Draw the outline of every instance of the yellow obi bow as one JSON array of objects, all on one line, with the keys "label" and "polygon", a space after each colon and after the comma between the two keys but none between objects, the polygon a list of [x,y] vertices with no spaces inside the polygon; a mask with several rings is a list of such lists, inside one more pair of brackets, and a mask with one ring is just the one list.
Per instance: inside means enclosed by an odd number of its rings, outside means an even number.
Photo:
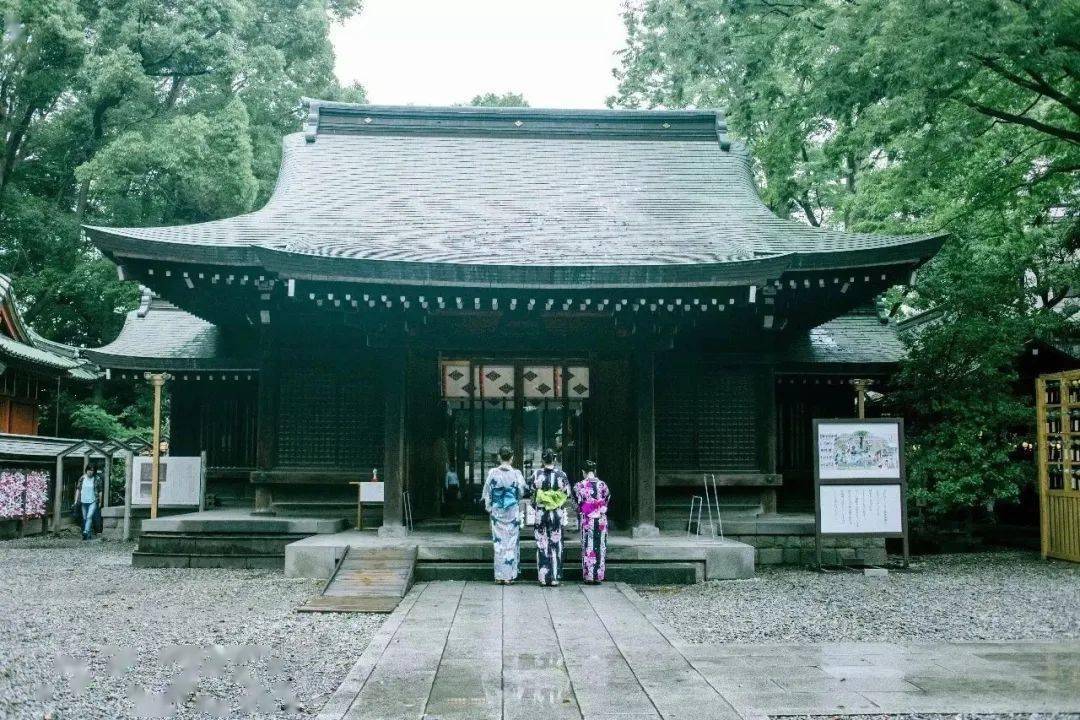
[{"label": "yellow obi bow", "polygon": [[561,508],[566,502],[568,498],[568,494],[559,490],[539,490],[536,494],[536,501],[544,510],[551,511]]}]

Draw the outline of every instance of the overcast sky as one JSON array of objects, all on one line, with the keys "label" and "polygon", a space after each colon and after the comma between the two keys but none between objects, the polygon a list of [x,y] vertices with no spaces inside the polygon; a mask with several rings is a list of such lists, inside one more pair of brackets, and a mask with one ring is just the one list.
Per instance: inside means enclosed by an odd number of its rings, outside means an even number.
[{"label": "overcast sky", "polygon": [[466,102],[479,93],[520,92],[532,107],[596,108],[617,90],[611,72],[617,61],[614,53],[625,43],[619,0],[364,0],[362,13],[333,30],[332,37],[337,56],[337,75],[344,84],[359,81],[366,89],[369,102],[387,104],[449,104]]}]

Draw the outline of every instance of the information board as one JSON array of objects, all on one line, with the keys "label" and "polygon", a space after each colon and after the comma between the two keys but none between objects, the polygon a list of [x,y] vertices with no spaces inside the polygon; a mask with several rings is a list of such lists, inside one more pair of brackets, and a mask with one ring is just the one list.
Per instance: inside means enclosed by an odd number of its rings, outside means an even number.
[{"label": "information board", "polygon": [[906,483],[903,446],[903,420],[898,418],[877,418],[873,419],[817,419],[813,420],[816,539],[817,565],[821,566],[821,536],[840,536],[902,538],[905,567],[908,562],[908,547],[906,501]]},{"label": "information board", "polygon": [[822,535],[847,534],[901,534],[903,529],[900,485],[821,485],[819,493],[821,524],[820,531]]},{"label": "information board", "polygon": [[[201,480],[201,457],[170,456],[160,457],[158,506],[200,506]],[[152,458],[147,456],[134,456],[131,495],[131,506],[147,506],[151,505]]]}]

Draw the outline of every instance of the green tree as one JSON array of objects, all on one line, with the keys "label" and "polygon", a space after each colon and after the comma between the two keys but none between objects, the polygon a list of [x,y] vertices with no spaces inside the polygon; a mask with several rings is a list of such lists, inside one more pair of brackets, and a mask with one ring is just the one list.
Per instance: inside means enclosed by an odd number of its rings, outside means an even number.
[{"label": "green tree", "polygon": [[[106,0],[0,0],[0,132],[5,140],[0,166],[0,270],[14,276],[27,319],[47,337],[91,347],[113,339],[138,290],[117,280],[114,268],[80,234],[81,223],[139,226],[203,221],[244,212],[264,201],[272,189],[280,159],[281,135],[299,129],[302,95],[357,101],[364,98],[360,86],[340,87],[333,76],[333,53],[328,37],[330,23],[360,11],[360,0]],[[123,417],[123,407],[106,407],[115,417]],[[90,423],[94,411],[81,411],[80,417]]]},{"label": "green tree", "polygon": [[889,293],[897,313],[937,306],[945,316],[916,336],[899,379],[899,395],[913,421],[911,470],[913,493],[940,514],[1014,496],[1026,475],[1008,456],[1020,432],[1033,425],[1032,411],[1013,394],[1013,361],[1026,340],[1055,332],[1064,320],[1061,301],[1080,284],[1080,42],[1080,1],[1071,0],[866,0],[839,3],[828,0],[645,0],[626,9],[628,43],[617,72],[620,93],[609,102],[625,106],[724,107],[730,127],[751,148],[764,199],[776,213],[817,225],[888,233],[948,230],[951,240],[913,285]]},{"label": "green tree", "polygon": [[529,107],[528,103],[525,99],[523,95],[509,92],[501,93],[490,92],[477,95],[467,104],[471,106],[482,107]]}]

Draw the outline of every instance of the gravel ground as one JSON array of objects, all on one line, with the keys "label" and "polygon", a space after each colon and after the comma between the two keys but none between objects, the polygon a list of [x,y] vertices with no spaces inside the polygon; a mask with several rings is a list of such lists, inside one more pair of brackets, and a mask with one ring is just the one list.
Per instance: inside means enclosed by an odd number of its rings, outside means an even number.
[{"label": "gravel ground", "polygon": [[892,570],[887,578],[873,579],[852,571],[820,573],[806,569],[758,567],[756,578],[732,581],[713,581],[680,588],[636,588],[688,643],[779,643],[865,641],[1080,639],[1080,565],[1056,561],[1045,562],[1031,553],[1004,552],[916,557],[909,571]]},{"label": "gravel ground", "polygon": [[[110,719],[151,715],[181,718],[312,718],[348,673],[385,616],[366,614],[298,614],[292,609],[320,591],[320,581],[285,579],[280,572],[196,569],[136,569],[129,566],[133,544],[97,540],[86,544],[76,536],[28,538],[0,543],[0,718],[17,720]],[[193,685],[182,686],[182,667],[171,657],[162,658],[161,649],[189,645],[188,655],[215,647],[226,656],[245,647],[262,648],[262,656],[216,669],[205,663]],[[147,714],[150,705],[136,699],[144,692],[163,694],[171,690],[180,697],[175,707]],[[109,676],[110,646],[133,652],[133,669]],[[63,672],[56,658],[65,654],[90,671],[88,676]],[[80,693],[75,686],[87,682]]]}]

